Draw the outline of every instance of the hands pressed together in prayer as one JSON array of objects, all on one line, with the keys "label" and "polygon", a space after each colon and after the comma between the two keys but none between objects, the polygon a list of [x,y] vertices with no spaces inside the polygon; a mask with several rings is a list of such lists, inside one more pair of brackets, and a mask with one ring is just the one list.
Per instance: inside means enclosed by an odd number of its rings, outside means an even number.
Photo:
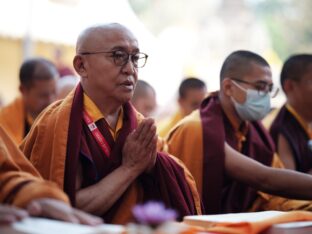
[{"label": "hands pressed together in prayer", "polygon": [[157,141],[158,137],[156,133],[156,128],[155,123],[153,119],[147,118],[142,121],[136,130],[131,133],[127,138],[125,144],[123,148],[123,158],[122,165],[134,170],[138,171],[139,173],[143,172],[147,172],[151,170],[154,166],[156,161],[157,149]]},{"label": "hands pressed together in prayer", "polygon": [[54,199],[44,198],[42,199],[36,199],[29,203],[25,210],[11,206],[4,205],[0,205],[0,225],[8,224],[14,222],[21,220],[29,216],[38,216],[60,220],[73,223],[77,223],[89,225],[97,225],[103,223],[102,219],[71,207],[65,203]]}]

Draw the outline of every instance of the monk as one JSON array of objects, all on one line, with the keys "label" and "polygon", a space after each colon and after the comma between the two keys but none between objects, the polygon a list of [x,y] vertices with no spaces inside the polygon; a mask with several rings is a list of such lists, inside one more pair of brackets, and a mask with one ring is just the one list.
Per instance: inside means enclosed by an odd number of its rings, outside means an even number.
[{"label": "monk", "polygon": [[149,200],[160,200],[168,207],[175,209],[179,212],[181,219],[184,215],[200,213],[200,202],[193,179],[187,169],[174,157],[156,151],[157,142],[156,128],[153,119],[144,119],[129,102],[132,97],[138,77],[138,69],[146,64],[147,55],[139,51],[138,42],[134,35],[125,27],[116,23],[87,28],[77,39],[76,52],[73,62],[74,68],[81,78],[81,84],[63,100],[56,102],[48,107],[40,116],[21,146],[22,150],[45,179],[53,181],[68,194],[73,205],[85,211],[103,217],[106,222],[123,224],[132,220],[131,209],[133,205]]},{"label": "monk", "polygon": [[22,65],[19,72],[20,85],[19,89],[21,93],[21,97],[16,98],[13,102],[4,107],[0,111],[0,125],[5,129],[16,144],[20,144],[22,140],[26,135],[35,119],[41,111],[56,99],[56,81],[59,76],[55,66],[49,61],[43,58],[34,58],[25,61]]},{"label": "monk", "polygon": [[236,51],[229,55],[223,64],[220,76],[220,91],[213,93],[203,101],[199,110],[195,111],[184,119],[169,133],[167,141],[168,151],[183,161],[192,173],[194,177],[203,201],[206,213],[218,213],[241,212],[276,209],[282,210],[301,209],[311,209],[310,202],[300,201],[291,201],[278,197],[273,197],[267,194],[259,194],[258,190],[291,198],[304,199],[311,199],[311,193],[312,177],[291,171],[275,169],[269,166],[282,167],[281,163],[276,156],[273,142],[268,133],[259,122],[270,109],[270,96],[276,96],[276,90],[273,86],[270,67],[262,57],[249,51]]},{"label": "monk", "polygon": [[[98,217],[93,217],[85,213],[72,208],[68,205],[69,201],[65,193],[57,187],[54,183],[43,180],[39,174],[21,152],[5,131],[0,126],[0,205],[0,219],[0,224],[10,223],[19,220],[28,216],[28,215],[41,216],[77,223],[92,224],[98,224],[102,222]],[[27,209],[23,211],[21,208]]]},{"label": "monk", "polygon": [[162,121],[157,125],[158,131],[160,137],[165,137],[172,128],[182,119],[193,111],[200,107],[200,104],[207,95],[207,91],[206,84],[201,80],[197,78],[193,77],[186,77],[181,83],[179,87],[179,92],[178,103],[179,109],[174,115],[169,118]]},{"label": "monk", "polygon": [[138,80],[135,89],[131,102],[136,109],[137,110],[145,117],[151,117],[155,111],[156,107],[156,93],[154,89],[150,84],[145,81],[141,80]]},{"label": "monk", "polygon": [[283,66],[280,78],[282,88],[286,95],[287,100],[279,112],[272,124],[270,130],[271,135],[277,147],[277,150],[286,168],[306,173],[312,174],[312,99],[312,54],[297,54],[299,55],[294,55],[287,59]]}]

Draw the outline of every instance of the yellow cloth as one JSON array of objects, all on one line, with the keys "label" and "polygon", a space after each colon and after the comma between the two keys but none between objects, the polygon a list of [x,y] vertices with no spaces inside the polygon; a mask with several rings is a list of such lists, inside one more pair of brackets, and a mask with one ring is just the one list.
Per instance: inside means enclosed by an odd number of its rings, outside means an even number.
[{"label": "yellow cloth", "polygon": [[[202,194],[203,157],[203,134],[202,125],[200,117],[200,112],[196,110],[182,120],[171,130],[166,139],[166,143],[164,146],[163,150],[166,151],[180,159],[186,166],[189,169],[195,180],[199,193]],[[310,201],[294,200],[284,198],[263,193],[259,191],[258,193],[258,197],[249,211],[276,210],[284,211],[295,210],[308,210],[312,211],[312,204]],[[275,153],[272,165],[274,167],[280,168],[284,167],[278,156]]]},{"label": "yellow cloth", "polygon": [[[5,131],[0,127],[0,199],[0,203],[8,202],[10,204],[21,207],[25,207],[31,200],[39,198],[53,198],[69,203],[67,196],[52,182],[44,181],[36,170],[25,157]],[[20,186],[21,186],[19,190],[14,190]]]},{"label": "yellow cloth", "polygon": [[[272,225],[277,224],[292,222],[301,221],[312,221],[312,213],[304,211],[295,211],[291,212],[287,212],[283,214],[277,216],[273,218],[262,220],[264,221],[252,222],[246,222],[230,223],[224,222],[216,223],[211,228],[211,223],[207,221],[207,227],[202,222],[198,228],[198,231],[215,233],[230,234],[259,234],[271,227]],[[191,226],[195,228],[198,226]]]},{"label": "yellow cloth", "polygon": [[[89,98],[87,94],[84,93],[83,99],[84,103],[84,108],[90,116],[94,122],[95,122],[103,118],[106,122],[107,122],[105,118],[102,113],[93,101]],[[107,123],[107,124],[109,127],[110,132],[113,137],[114,140],[116,140],[117,136],[123,125],[123,110],[121,107],[121,111],[119,113],[117,123],[115,128],[114,128]]]},{"label": "yellow cloth", "polygon": [[[25,155],[32,163],[44,179],[55,182],[60,188],[64,189],[64,183],[65,167],[67,147],[69,123],[75,89],[64,99],[55,102],[45,109],[41,115],[36,119],[36,123],[32,128],[29,133],[20,146]],[[111,223],[123,224],[128,223],[132,207],[139,202],[143,202],[143,193],[142,186],[136,181],[130,185],[122,197],[122,204],[116,214]],[[191,189],[198,213],[200,214],[200,200],[197,192],[195,183],[193,178],[184,165],[180,164],[184,169],[185,177]],[[136,112],[137,119],[139,124],[142,120],[144,118],[140,113]]]},{"label": "yellow cloth", "polygon": [[157,131],[159,136],[163,138],[166,137],[166,136],[169,132],[179,121],[185,117],[182,113],[182,112],[183,111],[179,110],[171,117],[162,121],[157,124]]},{"label": "yellow cloth", "polygon": [[3,127],[16,144],[20,144],[24,137],[25,131],[25,109],[23,101],[21,97],[20,97],[16,99],[11,103],[0,110],[0,126]]}]

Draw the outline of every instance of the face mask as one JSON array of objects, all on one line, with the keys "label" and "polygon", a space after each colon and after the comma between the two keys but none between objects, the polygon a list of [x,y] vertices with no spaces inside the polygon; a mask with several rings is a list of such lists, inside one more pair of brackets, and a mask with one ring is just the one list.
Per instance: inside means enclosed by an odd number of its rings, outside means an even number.
[{"label": "face mask", "polygon": [[239,116],[242,120],[253,121],[260,120],[268,114],[270,110],[270,98],[269,93],[260,96],[257,90],[249,89],[245,89],[239,85],[235,82],[233,82],[233,83],[246,92],[246,99],[245,103],[241,104],[236,101],[233,97],[231,98],[234,104],[236,110]]}]

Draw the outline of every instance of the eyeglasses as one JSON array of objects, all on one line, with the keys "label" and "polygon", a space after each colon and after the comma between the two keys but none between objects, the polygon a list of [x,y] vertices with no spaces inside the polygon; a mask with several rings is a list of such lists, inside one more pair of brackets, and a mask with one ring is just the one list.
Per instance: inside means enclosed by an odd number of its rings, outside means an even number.
[{"label": "eyeglasses", "polygon": [[112,57],[116,66],[122,66],[126,65],[130,59],[135,68],[141,68],[145,66],[148,56],[148,55],[144,53],[138,52],[131,54],[127,53],[126,51],[120,50],[115,50],[113,51],[109,51],[89,52],[83,52],[79,54],[82,55],[86,55],[99,54],[103,53],[112,54],[108,57]]},{"label": "eyeglasses", "polygon": [[250,85],[251,86],[259,92],[257,93],[261,96],[263,96],[269,93],[272,98],[276,97],[279,91],[279,88],[274,86],[273,84],[268,84],[267,82],[263,81],[250,82],[237,78],[233,78],[233,77],[229,79],[231,79],[238,82]]}]

